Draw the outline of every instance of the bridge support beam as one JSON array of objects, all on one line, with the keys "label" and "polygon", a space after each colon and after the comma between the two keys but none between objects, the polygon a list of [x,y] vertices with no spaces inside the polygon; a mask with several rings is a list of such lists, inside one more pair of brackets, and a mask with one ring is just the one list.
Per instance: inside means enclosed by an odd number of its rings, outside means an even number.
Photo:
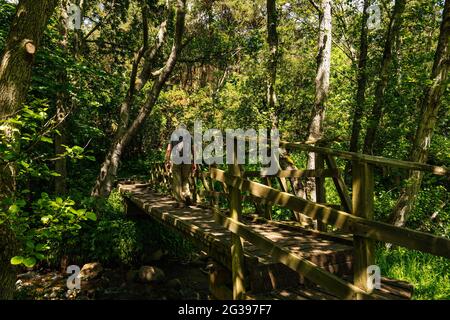
[{"label": "bridge support beam", "polygon": [[[374,185],[373,170],[372,165],[353,160],[352,167],[353,180],[352,201],[352,211],[354,215],[367,219],[373,220]],[[353,264],[354,274],[354,284],[358,287],[366,292],[370,292],[371,290],[368,283],[368,267],[375,264],[375,245],[373,240],[360,236],[354,235],[354,260]],[[358,294],[357,299],[363,299]]]},{"label": "bridge support beam", "polygon": [[[237,235],[233,233],[231,239],[231,248],[232,270],[233,294],[233,300],[241,300],[245,299],[245,281],[244,276],[245,272],[244,261],[243,239]],[[240,221],[242,212],[242,197],[241,192],[238,188],[230,187],[229,192],[230,198],[229,202],[230,206],[230,218],[236,221]],[[229,171],[233,176],[242,177],[241,170],[237,160],[237,142],[235,139],[234,144],[234,164],[229,166]]]},{"label": "bridge support beam", "polygon": [[211,260],[208,265],[209,273],[209,287],[210,293],[213,299],[222,300],[230,300],[234,297],[231,288],[230,290],[231,282],[231,275],[229,271],[219,263],[215,261]]},{"label": "bridge support beam", "polygon": [[[316,176],[315,179],[316,189],[315,187],[316,198],[316,202],[322,204],[326,204],[325,178],[324,176]],[[315,153],[315,169],[318,170],[324,170],[324,159],[322,155],[318,153]],[[317,223],[317,230],[322,231],[327,231],[327,225],[318,220]]]}]

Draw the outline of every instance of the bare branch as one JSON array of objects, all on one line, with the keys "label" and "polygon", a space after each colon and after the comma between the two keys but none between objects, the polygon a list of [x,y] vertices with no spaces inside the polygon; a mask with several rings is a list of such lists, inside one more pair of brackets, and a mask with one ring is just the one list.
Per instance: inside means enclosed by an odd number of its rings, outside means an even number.
[{"label": "bare branch", "polygon": [[315,0],[309,0],[310,3],[315,9],[320,15],[322,12],[321,8],[313,1]]}]

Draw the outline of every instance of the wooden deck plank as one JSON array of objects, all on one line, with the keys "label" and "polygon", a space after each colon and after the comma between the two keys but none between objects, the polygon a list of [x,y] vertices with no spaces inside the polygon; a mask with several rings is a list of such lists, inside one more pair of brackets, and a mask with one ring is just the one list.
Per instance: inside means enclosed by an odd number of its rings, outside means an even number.
[{"label": "wooden deck plank", "polygon": [[[158,195],[140,186],[126,185],[120,185],[120,191],[124,193],[131,193],[132,200],[140,207],[144,209],[153,216],[159,212],[165,212],[162,214],[158,214],[158,218],[167,222],[183,232],[188,232],[193,235],[197,234],[198,236],[207,240],[211,237],[215,238],[216,245],[221,246],[224,248],[228,248],[231,240],[231,232],[230,232],[215,222],[212,212],[208,209],[203,208],[191,207],[180,209],[174,208],[175,201],[169,197]],[[291,249],[300,255],[308,258],[313,256],[317,256],[326,254],[333,255],[340,251],[348,251],[352,250],[350,246],[335,243],[329,240],[307,234],[299,234],[298,230],[293,230],[285,229],[276,225],[266,224],[250,223],[249,225],[263,235],[287,248]],[[246,251],[256,256],[261,256],[260,263],[272,263],[269,258],[250,243],[246,242],[245,245]],[[186,224],[180,225],[181,222]]]},{"label": "wooden deck plank", "polygon": [[[139,208],[156,220],[190,237],[202,245],[211,256],[226,267],[231,269],[231,257],[230,253],[231,239],[231,232],[216,222],[212,211],[206,208],[198,207],[174,208],[175,202],[172,198],[152,192],[147,185],[120,184],[118,189]],[[304,258],[332,272],[339,274],[339,270],[351,269],[351,264],[353,252],[353,248],[349,245],[350,241],[334,241],[334,237],[319,233],[313,233],[300,227],[287,227],[282,224],[267,223],[249,220],[245,222],[249,227],[300,257]],[[279,264],[273,260],[271,256],[264,253],[248,241],[244,241],[244,251],[247,267],[256,266],[267,266],[268,270]],[[275,299],[281,298],[294,299],[320,299],[335,298],[326,293],[318,293],[316,289],[307,289],[303,285],[302,289],[283,290],[268,294]],[[404,299],[410,297],[408,284],[392,280],[386,282],[381,291],[377,294],[377,298],[392,298],[396,297]]]}]

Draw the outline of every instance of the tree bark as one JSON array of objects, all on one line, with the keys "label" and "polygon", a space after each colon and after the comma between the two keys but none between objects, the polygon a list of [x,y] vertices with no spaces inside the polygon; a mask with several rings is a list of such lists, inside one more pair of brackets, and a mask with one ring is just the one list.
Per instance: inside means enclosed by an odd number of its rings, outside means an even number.
[{"label": "tree bark", "polygon": [[16,277],[16,268],[10,263],[10,259],[17,254],[17,242],[13,232],[12,231],[10,225],[6,225],[7,222],[0,225],[0,300],[8,300],[13,299],[15,287]]},{"label": "tree bark", "polygon": [[[315,94],[315,99],[311,119],[309,126],[309,135],[306,143],[315,144],[323,138],[323,124],[325,117],[325,105],[328,97],[330,78],[331,51],[332,41],[332,15],[331,10],[332,0],[322,0],[320,8],[319,17],[320,28],[319,35],[317,63],[317,72],[315,82],[316,91]],[[315,178],[309,178],[307,182],[307,192],[311,201],[316,201],[315,190]],[[315,169],[316,166],[314,153],[309,153],[307,167],[309,169]]]},{"label": "tree bark", "polygon": [[370,0],[364,0],[363,8],[363,12],[361,24],[360,45],[359,59],[358,62],[357,91],[353,117],[352,132],[350,143],[350,152],[359,152],[359,140],[361,128],[361,120],[364,112],[365,100],[365,93],[367,85],[367,69],[368,43],[368,27],[367,25],[369,16],[368,12],[368,8],[370,4]]},{"label": "tree bark", "polygon": [[[7,119],[15,115],[24,101],[31,81],[31,72],[33,61],[48,20],[56,7],[57,0],[20,0],[10,30],[0,64],[0,119]],[[16,252],[16,243],[14,235],[7,222],[0,224],[0,299],[12,299],[14,291],[15,275],[15,270],[10,263],[10,259]],[[7,164],[1,163],[0,170],[0,200],[14,196],[15,188],[15,172],[14,167]],[[14,138],[11,127],[4,126],[5,136],[14,144]]]},{"label": "tree bark", "polygon": [[7,118],[13,115],[19,108],[23,102],[30,83],[32,65],[34,61],[34,57],[44,31],[48,20],[53,12],[57,2],[56,0],[43,0],[39,1],[27,0],[21,0],[17,6],[16,14],[12,24],[0,65],[0,118]]},{"label": "tree bark", "polygon": [[[55,172],[60,175],[55,178],[55,193],[58,195],[65,195],[67,190],[66,180],[67,181],[67,158],[60,156],[65,153],[65,149],[63,145],[67,145],[67,135],[66,128],[68,112],[68,98],[67,91],[64,89],[67,82],[67,72],[65,66],[60,72],[58,76],[58,82],[61,89],[57,94],[56,109],[56,118],[58,122],[58,129],[59,133],[55,133],[54,139],[55,149],[55,154],[57,158],[55,162]],[[61,39],[60,44],[59,44],[63,52],[67,54],[68,37],[67,18],[68,20],[67,5],[67,1],[63,0],[60,4],[60,19],[59,24]]]},{"label": "tree bark", "polygon": [[389,78],[389,70],[392,63],[393,55],[393,45],[395,40],[399,35],[402,23],[402,17],[406,4],[406,0],[396,0],[393,10],[385,41],[383,56],[381,61],[379,79],[375,91],[375,102],[372,108],[371,114],[368,121],[368,127],[366,133],[364,144],[364,154],[373,154],[373,149],[384,107],[384,98]]},{"label": "tree bark", "polygon": [[158,71],[159,76],[154,82],[151,90],[144,104],[139,110],[135,119],[123,130],[119,130],[117,135],[109,150],[101,167],[100,173],[97,178],[96,183],[92,191],[92,195],[98,197],[105,197],[109,195],[112,189],[121,157],[124,150],[131,139],[137,132],[151,112],[156,102],[163,87],[170,76],[174,68],[182,48],[182,38],[184,33],[186,2],[185,0],[177,0],[177,6],[176,21],[174,41],[171,52],[163,68]]},{"label": "tree bark", "polygon": [[[410,160],[415,162],[426,163],[433,133],[435,127],[443,93],[446,90],[448,77],[450,57],[449,50],[450,26],[450,0],[446,0],[440,30],[438,45],[435,54],[434,63],[431,76],[431,84],[426,87],[421,102],[421,112],[410,156]],[[409,175],[408,183],[401,195],[391,215],[390,219],[393,224],[397,226],[404,226],[411,211],[420,188],[424,172],[412,171]]]},{"label": "tree bark", "polygon": [[267,0],[267,32],[268,36],[267,39],[269,47],[269,56],[267,70],[267,103],[270,116],[271,116],[272,125],[275,129],[278,124],[278,119],[276,111],[276,103],[277,101],[275,87],[277,73],[278,53],[278,44],[277,21],[277,17],[276,0]]},{"label": "tree bark", "polygon": [[331,48],[332,40],[332,29],[331,0],[322,0],[319,16],[319,24],[320,24],[317,61],[317,72],[315,82],[315,98],[309,129],[308,143],[315,143],[323,138],[323,124],[325,117],[325,104],[328,96],[330,79]]}]

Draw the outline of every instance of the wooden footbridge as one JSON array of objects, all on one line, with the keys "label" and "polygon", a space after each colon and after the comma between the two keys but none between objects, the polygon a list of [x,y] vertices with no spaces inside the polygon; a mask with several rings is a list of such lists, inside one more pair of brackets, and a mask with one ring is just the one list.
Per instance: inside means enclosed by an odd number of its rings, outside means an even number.
[{"label": "wooden footbridge", "polygon": [[[210,256],[212,262],[209,274],[211,296],[221,299],[410,299],[414,288],[409,284],[398,280],[381,277],[381,288],[372,289],[368,267],[375,265],[375,240],[450,258],[450,240],[414,230],[394,226],[373,220],[374,166],[422,171],[450,178],[450,172],[446,168],[341,151],[301,144],[283,142],[281,146],[289,150],[293,149],[316,154],[316,170],[281,170],[274,176],[261,176],[259,171],[244,171],[241,165],[229,165],[227,171],[212,166],[196,171],[194,196],[198,205],[176,209],[175,202],[167,193],[170,189],[170,174],[161,163],[152,165],[149,181],[144,183],[119,183],[119,189],[127,201],[127,211],[129,215],[146,215],[188,237]],[[299,196],[295,188],[296,180],[314,178],[316,202],[311,202]],[[352,190],[351,197],[335,158],[351,160]],[[326,204],[325,178],[332,178],[340,199],[340,204]],[[271,220],[271,210],[275,206],[291,210],[296,221],[285,221],[279,222]],[[255,205],[257,214],[241,214],[244,204]]]}]

